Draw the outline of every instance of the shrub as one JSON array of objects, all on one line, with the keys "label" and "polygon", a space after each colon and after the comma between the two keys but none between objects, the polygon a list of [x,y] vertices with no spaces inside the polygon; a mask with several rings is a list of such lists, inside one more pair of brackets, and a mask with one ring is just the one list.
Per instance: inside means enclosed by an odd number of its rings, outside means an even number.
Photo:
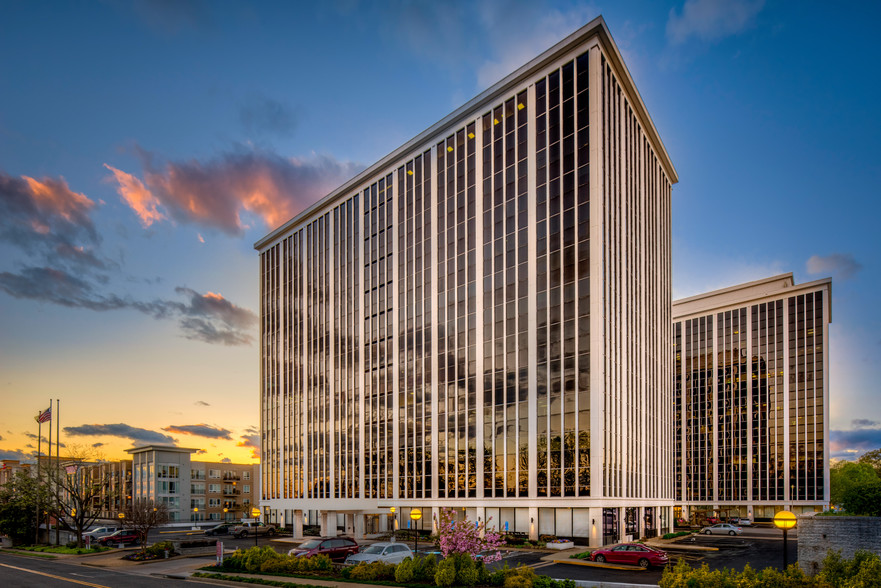
[{"label": "shrub", "polygon": [[429,583],[433,582],[434,580],[437,569],[437,561],[435,555],[431,554],[421,557],[417,557],[414,562],[414,580],[418,582]]},{"label": "shrub", "polygon": [[454,586],[456,581],[456,571],[455,564],[450,557],[441,561],[437,566],[435,577],[435,582],[437,586],[446,587]]},{"label": "shrub", "polygon": [[392,580],[395,576],[395,565],[378,561],[367,564],[361,563],[352,568],[349,574],[349,579],[356,580],[374,581],[381,580]]},{"label": "shrub", "polygon": [[555,580],[547,576],[537,576],[533,583],[533,588],[578,588],[573,580]]},{"label": "shrub", "polygon": [[171,555],[175,554],[174,546],[171,541],[164,541],[162,542],[157,542],[146,548],[146,552],[150,555],[155,556],[159,556],[164,557],[164,552],[167,550],[170,556]]},{"label": "shrub", "polygon": [[395,581],[403,584],[412,582],[415,577],[416,564],[412,558],[408,558],[396,566],[395,571]]},{"label": "shrub", "polygon": [[543,534],[539,536],[539,542],[544,543],[546,543],[554,540],[557,539],[557,535],[551,535]]}]

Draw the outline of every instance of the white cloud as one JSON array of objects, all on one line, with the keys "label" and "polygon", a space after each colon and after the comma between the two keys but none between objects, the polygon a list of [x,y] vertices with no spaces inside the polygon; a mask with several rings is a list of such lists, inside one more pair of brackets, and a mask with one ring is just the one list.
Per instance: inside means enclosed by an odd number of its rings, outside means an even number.
[{"label": "white cloud", "polygon": [[670,12],[666,30],[668,41],[674,45],[682,44],[692,37],[709,42],[714,42],[742,32],[752,26],[755,18],[764,6],[764,0],[686,0],[679,14],[674,7]]},{"label": "white cloud", "polygon": [[819,256],[815,255],[809,258],[806,265],[807,273],[814,275],[819,274],[830,275],[837,280],[845,280],[853,277],[862,267],[855,259],[852,254],[846,253],[834,253],[827,256]]},{"label": "white cloud", "polygon": [[512,6],[508,3],[487,2],[479,5],[479,20],[490,44],[491,58],[478,67],[477,81],[480,88],[489,87],[554,45],[599,15],[599,9],[591,3],[579,4],[566,11],[551,9],[526,3]]}]

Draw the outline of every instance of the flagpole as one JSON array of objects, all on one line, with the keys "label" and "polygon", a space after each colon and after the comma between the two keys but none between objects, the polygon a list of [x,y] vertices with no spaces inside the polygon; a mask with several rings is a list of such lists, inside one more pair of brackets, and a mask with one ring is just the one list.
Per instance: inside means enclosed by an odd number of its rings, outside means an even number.
[{"label": "flagpole", "polygon": [[[38,426],[38,440],[37,463],[37,479],[39,484],[41,482],[40,469],[41,441],[42,433],[41,435],[42,419],[41,421],[42,410],[37,418]],[[40,513],[41,506],[38,499],[36,506],[36,525],[34,537],[34,545],[38,544],[39,537]]]},{"label": "flagpole", "polygon": [[[56,410],[55,414],[56,424],[56,466],[60,469],[60,399],[56,399]],[[56,545],[60,545],[60,526],[57,517],[62,513],[56,512]],[[57,512],[59,509],[55,508]]]}]

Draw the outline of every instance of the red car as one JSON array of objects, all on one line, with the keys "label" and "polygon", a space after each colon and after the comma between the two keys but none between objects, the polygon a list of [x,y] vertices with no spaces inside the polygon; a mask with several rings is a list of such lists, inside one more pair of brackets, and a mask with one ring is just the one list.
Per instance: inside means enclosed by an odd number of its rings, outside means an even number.
[{"label": "red car", "polygon": [[289,556],[304,557],[309,557],[320,554],[327,555],[331,560],[338,561],[344,561],[350,555],[359,553],[360,547],[355,541],[349,538],[341,537],[328,537],[308,540],[288,552]]},{"label": "red car", "polygon": [[635,565],[644,568],[655,566],[663,567],[669,563],[667,552],[638,543],[626,543],[605,547],[592,552],[591,560],[601,563],[605,562]]},{"label": "red car", "polygon": [[130,544],[140,544],[140,539],[138,534],[133,531],[122,529],[110,535],[105,536],[98,539],[98,543],[105,546],[110,546]]}]

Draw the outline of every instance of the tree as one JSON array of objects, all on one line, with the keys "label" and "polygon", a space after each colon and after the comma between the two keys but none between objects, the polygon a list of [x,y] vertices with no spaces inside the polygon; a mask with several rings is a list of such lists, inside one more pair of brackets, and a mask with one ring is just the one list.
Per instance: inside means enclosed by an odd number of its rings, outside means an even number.
[{"label": "tree", "polygon": [[147,546],[147,538],[150,530],[167,523],[169,519],[168,509],[165,503],[154,503],[153,500],[145,499],[135,499],[132,503],[124,509],[124,526],[134,531],[138,534],[143,552]]},{"label": "tree", "polygon": [[469,555],[472,559],[477,559],[477,555],[489,551],[496,552],[482,558],[485,563],[491,563],[500,560],[502,554],[497,550],[506,544],[501,534],[487,530],[485,521],[477,524],[466,519],[462,521],[456,521],[455,511],[451,509],[441,509],[440,516],[435,518],[438,531],[438,545],[445,558],[455,554]]},{"label": "tree", "polygon": [[881,517],[881,479],[868,483],[856,484],[847,489],[842,498],[841,502],[841,506],[850,514],[865,516]]},{"label": "tree", "polygon": [[41,465],[40,476],[45,484],[49,493],[48,510],[60,526],[77,536],[77,547],[83,547],[82,535],[102,514],[103,499],[112,498],[115,492],[111,485],[111,477],[109,473],[100,468],[92,467],[99,458],[94,451],[74,446],[68,447],[69,457],[61,460],[49,460]]},{"label": "tree", "polygon": [[870,484],[879,480],[879,478],[873,467],[867,463],[859,463],[848,461],[843,461],[835,464],[830,470],[830,500],[833,505],[842,505],[842,500],[849,489],[855,486]]},{"label": "tree", "polygon": [[0,533],[8,534],[14,543],[24,543],[30,538],[36,539],[37,523],[36,510],[47,503],[47,494],[45,486],[41,484],[26,471],[19,471],[5,484],[0,489]]},{"label": "tree", "polygon": [[877,475],[881,478],[881,448],[879,448],[868,452],[862,455],[857,461],[857,463],[870,465],[874,468]]}]

